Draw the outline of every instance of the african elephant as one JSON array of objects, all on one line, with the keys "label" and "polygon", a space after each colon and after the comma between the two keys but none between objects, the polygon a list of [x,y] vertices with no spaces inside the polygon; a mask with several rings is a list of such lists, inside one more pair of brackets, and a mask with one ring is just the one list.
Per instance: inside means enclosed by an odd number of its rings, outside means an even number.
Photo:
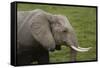
[{"label": "african elephant", "polygon": [[40,9],[35,9],[37,10],[27,11],[18,11],[17,14],[17,64],[20,65],[31,64],[34,60],[38,61],[39,64],[49,63],[49,51],[54,51],[55,49],[59,50],[61,49],[61,45],[64,45],[70,47],[71,51],[71,61],[75,61],[76,59],[77,51],[79,52],[83,52],[87,51],[92,47],[84,48],[79,47],[78,42],[76,37],[75,32],[73,28],[69,22],[66,16],[62,15],[58,15],[49,13],[44,11]]}]

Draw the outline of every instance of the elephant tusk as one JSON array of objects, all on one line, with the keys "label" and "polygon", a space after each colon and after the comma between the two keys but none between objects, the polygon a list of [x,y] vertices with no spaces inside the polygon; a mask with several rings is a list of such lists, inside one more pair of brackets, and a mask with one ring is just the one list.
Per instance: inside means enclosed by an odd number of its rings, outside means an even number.
[{"label": "elephant tusk", "polygon": [[92,47],[86,48],[80,48],[82,47],[78,48],[76,47],[71,45],[71,48],[76,51],[81,52],[86,52]]},{"label": "elephant tusk", "polygon": [[92,48],[92,47],[85,48],[79,47],[77,48],[84,50],[88,50]]}]

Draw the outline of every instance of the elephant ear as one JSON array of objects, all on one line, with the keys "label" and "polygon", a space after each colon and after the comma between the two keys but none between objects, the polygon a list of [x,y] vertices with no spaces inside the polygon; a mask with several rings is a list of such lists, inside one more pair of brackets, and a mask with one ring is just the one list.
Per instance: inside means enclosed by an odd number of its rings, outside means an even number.
[{"label": "elephant ear", "polygon": [[44,48],[48,50],[54,50],[55,48],[55,41],[52,35],[50,27],[50,24],[48,20],[44,14],[38,14],[34,16],[33,16],[29,22],[30,24],[30,28],[32,35]]}]

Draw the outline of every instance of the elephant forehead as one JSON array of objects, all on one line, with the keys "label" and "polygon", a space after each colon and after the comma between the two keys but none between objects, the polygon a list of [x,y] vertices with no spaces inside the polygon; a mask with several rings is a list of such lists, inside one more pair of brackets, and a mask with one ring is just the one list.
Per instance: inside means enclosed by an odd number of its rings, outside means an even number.
[{"label": "elephant forehead", "polygon": [[[61,15],[57,15],[57,17],[56,15],[57,21],[55,25],[58,24],[59,24],[59,27],[57,28],[60,28],[63,32],[65,30],[70,31],[74,30],[73,29],[69,21],[66,16]],[[55,26],[55,28],[56,28],[56,27]]]},{"label": "elephant forehead", "polygon": [[72,27],[67,17],[63,16],[65,17],[61,17],[60,21],[63,27],[67,29],[72,29]]}]

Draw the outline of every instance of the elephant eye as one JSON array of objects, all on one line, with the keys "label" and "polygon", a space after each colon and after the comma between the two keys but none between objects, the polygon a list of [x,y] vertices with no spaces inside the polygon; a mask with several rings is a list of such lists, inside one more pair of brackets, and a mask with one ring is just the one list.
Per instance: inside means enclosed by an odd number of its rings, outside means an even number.
[{"label": "elephant eye", "polygon": [[65,32],[67,32],[67,30],[62,31]]}]

